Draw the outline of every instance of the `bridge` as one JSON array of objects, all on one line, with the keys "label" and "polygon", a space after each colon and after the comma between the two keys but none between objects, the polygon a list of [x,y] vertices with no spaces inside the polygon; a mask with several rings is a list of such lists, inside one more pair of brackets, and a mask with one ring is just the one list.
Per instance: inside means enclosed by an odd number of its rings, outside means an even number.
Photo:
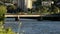
[{"label": "bridge", "polygon": [[15,14],[5,14],[5,17],[12,17],[16,19],[17,21],[18,19],[23,17],[24,18],[28,18],[26,17],[30,18],[34,18],[43,16],[45,15],[27,15]]},{"label": "bridge", "polygon": [[44,15],[15,15],[9,14],[11,15],[5,15],[5,17],[39,17]]}]

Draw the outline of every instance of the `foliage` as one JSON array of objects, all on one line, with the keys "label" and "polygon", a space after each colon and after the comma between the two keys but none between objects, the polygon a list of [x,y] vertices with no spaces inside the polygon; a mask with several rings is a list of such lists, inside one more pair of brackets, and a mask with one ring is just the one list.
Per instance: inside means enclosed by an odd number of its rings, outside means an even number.
[{"label": "foliage", "polygon": [[41,7],[40,9],[41,13],[40,11],[41,14],[46,13],[48,13],[48,8],[46,7]]},{"label": "foliage", "polygon": [[36,8],[39,8],[41,5],[41,0],[38,0],[36,1],[32,4],[36,6]]},{"label": "foliage", "polygon": [[58,13],[59,8],[55,6],[53,10],[54,14]]},{"label": "foliage", "polygon": [[9,4],[8,9],[16,9],[16,6],[12,5],[10,5]]},{"label": "foliage", "polygon": [[7,12],[10,13],[16,13],[16,8],[17,10],[16,6],[12,5],[8,5],[10,6],[7,6]]},{"label": "foliage", "polygon": [[4,15],[7,11],[6,6],[2,5],[0,5],[0,20],[4,20]]},{"label": "foliage", "polygon": [[6,13],[7,11],[6,6],[1,5],[0,8],[0,16]]},{"label": "foliage", "polygon": [[14,34],[16,33],[12,31],[11,28],[5,28],[4,25],[5,24],[4,21],[5,17],[4,19],[5,15],[6,11],[7,12],[6,6],[2,5],[0,5],[0,34]]},{"label": "foliage", "polygon": [[60,12],[58,7],[57,7],[53,5],[54,6],[49,7],[49,10],[47,10],[51,13],[49,14],[55,14]]}]

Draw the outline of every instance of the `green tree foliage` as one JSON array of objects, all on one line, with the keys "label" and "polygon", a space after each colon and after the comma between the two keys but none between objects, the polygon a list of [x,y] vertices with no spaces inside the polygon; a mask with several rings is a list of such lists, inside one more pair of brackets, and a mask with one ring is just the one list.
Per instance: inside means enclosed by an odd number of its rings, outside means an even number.
[{"label": "green tree foliage", "polygon": [[55,6],[53,10],[54,14],[58,13],[59,8]]},{"label": "green tree foliage", "polygon": [[16,9],[16,6],[12,5],[10,5],[9,4],[8,9],[14,9],[12,10]]},{"label": "green tree foliage", "polygon": [[49,10],[50,14],[55,14],[60,12],[58,7],[54,6],[48,8],[51,8]]},{"label": "green tree foliage", "polygon": [[48,8],[46,7],[41,7],[40,10],[42,14],[48,13]]},{"label": "green tree foliage", "polygon": [[6,6],[2,5],[0,5],[0,20],[4,20],[4,15],[7,11]]},{"label": "green tree foliage", "polygon": [[41,0],[37,0],[37,1],[33,3],[36,7],[37,8],[39,8],[41,5]]},{"label": "green tree foliage", "polygon": [[4,5],[0,6],[0,15],[2,15],[6,13],[7,11],[6,6],[2,6]]},{"label": "green tree foliage", "polygon": [[5,17],[4,19],[5,15],[5,14],[7,11],[6,6],[2,5],[0,5],[0,34],[16,34],[16,33],[12,31],[10,27],[5,29],[4,25],[4,21]]}]

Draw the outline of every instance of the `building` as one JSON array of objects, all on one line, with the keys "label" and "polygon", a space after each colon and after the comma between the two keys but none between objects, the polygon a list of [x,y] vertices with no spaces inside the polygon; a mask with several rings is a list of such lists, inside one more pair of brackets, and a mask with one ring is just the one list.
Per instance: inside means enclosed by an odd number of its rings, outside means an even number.
[{"label": "building", "polygon": [[32,2],[37,0],[14,0],[13,3],[17,3],[18,7],[20,7],[22,10],[27,11],[28,7],[30,9],[32,9]]},{"label": "building", "polygon": [[50,5],[55,3],[53,1],[42,1],[42,6],[52,6]]}]

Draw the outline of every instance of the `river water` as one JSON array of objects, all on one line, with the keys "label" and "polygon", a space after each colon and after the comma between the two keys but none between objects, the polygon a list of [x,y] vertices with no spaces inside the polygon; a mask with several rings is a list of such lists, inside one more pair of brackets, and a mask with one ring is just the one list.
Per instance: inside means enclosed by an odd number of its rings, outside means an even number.
[{"label": "river water", "polygon": [[[60,21],[50,21],[46,20],[42,21],[38,21],[34,19],[20,19],[20,21],[14,21],[14,18],[6,18],[5,21],[5,26],[8,27],[12,27],[12,30],[16,32],[18,32],[18,31],[22,34],[60,34]],[[19,23],[23,23],[20,25],[19,27]]]}]

